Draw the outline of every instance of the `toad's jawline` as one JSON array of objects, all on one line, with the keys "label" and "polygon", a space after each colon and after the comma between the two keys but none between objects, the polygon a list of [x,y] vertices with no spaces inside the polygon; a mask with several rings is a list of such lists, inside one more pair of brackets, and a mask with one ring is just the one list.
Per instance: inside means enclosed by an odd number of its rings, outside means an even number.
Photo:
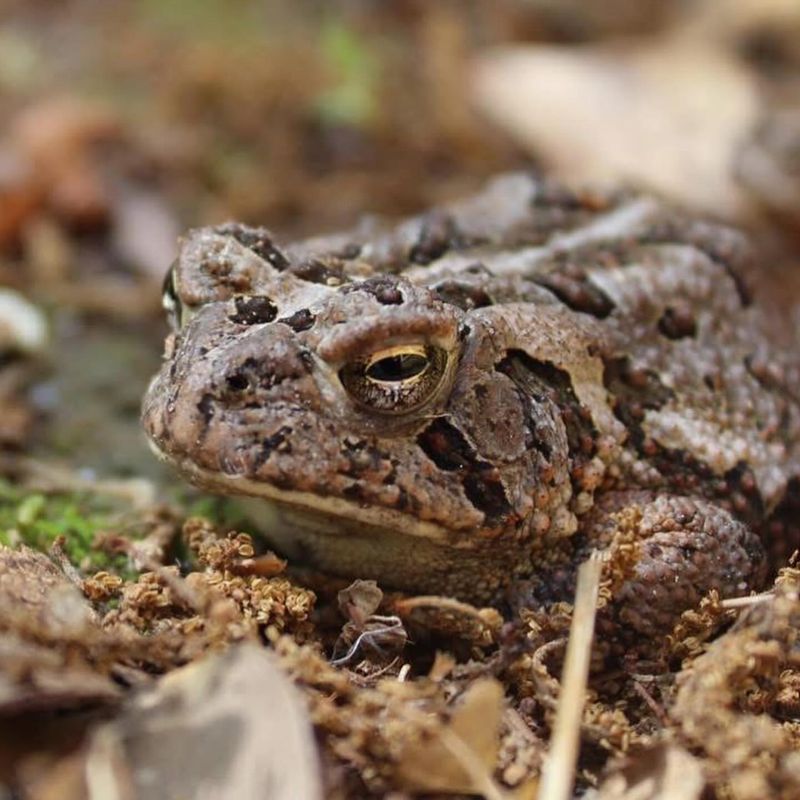
[{"label": "toad's jawline", "polygon": [[[291,508],[295,517],[303,520],[305,528],[317,528],[318,533],[324,535],[347,535],[355,529],[362,536],[368,528],[377,535],[381,530],[419,537],[426,540],[461,549],[474,549],[475,545],[460,538],[464,531],[450,530],[439,525],[391,509],[375,507],[364,507],[347,499],[320,495],[309,492],[280,489],[268,483],[257,481],[241,476],[214,472],[199,467],[191,460],[170,457],[150,441],[150,447],[159,460],[169,463],[200,488],[224,494],[236,494],[248,499],[265,501]],[[337,525],[330,525],[333,520]]]}]

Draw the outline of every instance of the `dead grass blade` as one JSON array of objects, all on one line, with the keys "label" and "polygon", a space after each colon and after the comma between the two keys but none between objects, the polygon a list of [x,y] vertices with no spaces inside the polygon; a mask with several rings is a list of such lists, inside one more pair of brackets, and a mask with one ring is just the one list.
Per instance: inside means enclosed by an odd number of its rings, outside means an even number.
[{"label": "dead grass blade", "polygon": [[569,800],[574,782],[575,766],[577,762],[581,719],[584,706],[602,563],[600,556],[594,555],[579,568],[573,616],[562,677],[561,690],[549,751],[543,767],[542,778],[538,793],[538,800]]}]

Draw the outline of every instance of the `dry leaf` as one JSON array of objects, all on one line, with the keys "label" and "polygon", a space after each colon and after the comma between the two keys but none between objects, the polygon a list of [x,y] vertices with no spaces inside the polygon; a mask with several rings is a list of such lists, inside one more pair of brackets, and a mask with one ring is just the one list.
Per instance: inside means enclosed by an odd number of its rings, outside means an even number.
[{"label": "dry leaf", "polygon": [[510,47],[490,52],[478,61],[475,76],[475,95],[481,108],[544,162],[549,173],[566,180],[581,182],[625,182],[651,189],[698,208],[734,217],[749,213],[748,199],[735,180],[732,167],[737,147],[756,122],[758,110],[757,89],[748,71],[722,52],[700,47],[696,41],[672,40],[663,43],[601,49],[548,46]]},{"label": "dry leaf", "polygon": [[338,592],[337,599],[340,611],[349,621],[359,628],[363,627],[369,617],[375,614],[383,598],[383,593],[374,580],[356,580],[344,589]]},{"label": "dry leaf", "polygon": [[63,709],[116,702],[120,695],[119,687],[97,667],[90,653],[101,633],[95,613],[81,593],[44,554],[23,546],[17,550],[0,546],[0,715],[16,714],[24,711]]},{"label": "dry leaf", "polygon": [[403,749],[398,769],[398,779],[411,791],[482,793],[487,784],[491,784],[491,776],[497,759],[500,723],[503,711],[503,689],[499,682],[492,679],[482,679],[473,683],[462,696],[449,721],[443,724],[435,737],[412,741]]},{"label": "dry leaf", "polygon": [[95,732],[85,758],[85,772],[90,800],[124,799],[171,800],[180,796],[186,800],[260,798],[275,800],[314,800],[322,797],[317,754],[307,713],[294,687],[263,648],[248,643],[168,674],[152,691],[142,694],[118,719]]},{"label": "dry leaf", "polygon": [[91,153],[98,144],[118,139],[120,133],[118,121],[111,112],[99,106],[71,97],[50,97],[34,104],[16,117],[12,131],[13,139],[19,151],[33,166],[38,185],[45,188],[49,203],[59,218],[81,227],[94,227],[105,222],[109,209],[108,193],[96,160]]},{"label": "dry leaf", "polygon": [[660,744],[648,750],[637,752],[628,764],[605,781],[597,792],[591,795],[592,800],[699,800],[705,784],[700,761],[682,748],[674,744]]}]

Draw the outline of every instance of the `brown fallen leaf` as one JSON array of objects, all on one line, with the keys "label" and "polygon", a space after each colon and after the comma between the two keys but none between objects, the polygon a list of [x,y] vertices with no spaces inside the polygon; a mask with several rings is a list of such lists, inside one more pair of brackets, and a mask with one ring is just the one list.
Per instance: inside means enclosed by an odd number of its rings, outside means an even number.
[{"label": "brown fallen leaf", "polygon": [[677,37],[602,47],[516,46],[489,51],[477,61],[474,77],[474,93],[480,108],[541,160],[551,174],[566,181],[628,183],[655,191],[696,208],[731,217],[744,217],[750,214],[750,201],[735,179],[732,167],[738,145],[755,125],[760,107],[754,77],[723,50],[700,46],[696,40]]},{"label": "brown fallen leaf", "polygon": [[479,607],[447,597],[432,595],[426,596],[400,597],[388,605],[406,624],[440,635],[462,639],[479,648],[489,647],[498,641],[503,622],[502,615],[493,607]]},{"label": "brown fallen leaf", "polygon": [[604,782],[599,789],[588,796],[592,800],[699,800],[705,786],[705,782],[700,761],[683,748],[673,743],[661,743],[632,754],[629,761]]},{"label": "brown fallen leaf", "polygon": [[391,663],[403,650],[409,638],[400,618],[396,616],[375,614],[383,598],[383,593],[374,580],[357,580],[338,592],[337,600],[340,611],[348,620],[343,627],[334,647],[334,656],[332,663],[338,665],[345,665],[357,660],[366,659],[384,665]]},{"label": "brown fallen leaf", "polygon": [[45,194],[43,187],[38,186],[34,180],[32,165],[11,147],[6,144],[0,146],[0,207],[4,211],[0,216],[0,251],[6,250],[19,243],[21,229],[42,206]]},{"label": "brown fallen leaf", "polygon": [[0,716],[35,710],[59,710],[118,702],[121,694],[119,687],[94,662],[93,650],[102,636],[95,611],[76,586],[43,554],[23,546],[17,550],[0,546]]},{"label": "brown fallen leaf", "polygon": [[16,549],[0,546],[0,629],[11,630],[36,630],[42,636],[78,637],[97,625],[97,617],[89,604],[73,584],[46,555],[23,545]]},{"label": "brown fallen leaf", "polygon": [[375,614],[383,598],[383,593],[374,580],[356,580],[344,589],[338,592],[337,599],[339,610],[348,620],[358,628],[362,627],[370,616]]},{"label": "brown fallen leaf", "polygon": [[106,800],[110,798],[169,800],[180,797],[186,800],[260,798],[275,800],[316,800],[322,796],[318,759],[307,712],[294,687],[264,648],[245,643],[170,673],[151,690],[140,694],[116,720],[96,730],[83,756],[83,772],[89,800]]},{"label": "brown fallen leaf", "polygon": [[411,740],[402,750],[397,769],[397,777],[406,788],[413,791],[478,793],[488,798],[500,798],[506,795],[494,782],[491,776],[497,761],[500,725],[504,706],[502,686],[498,681],[486,678],[474,682],[463,694],[449,721],[442,724],[436,736]]},{"label": "brown fallen leaf", "polygon": [[45,189],[49,205],[59,218],[71,225],[93,228],[105,222],[109,212],[109,197],[103,178],[92,155],[93,149],[100,143],[116,139],[120,134],[120,124],[111,112],[97,105],[71,97],[49,97],[28,108],[15,119],[12,131],[13,141],[19,151],[32,165],[35,176],[34,184]]}]

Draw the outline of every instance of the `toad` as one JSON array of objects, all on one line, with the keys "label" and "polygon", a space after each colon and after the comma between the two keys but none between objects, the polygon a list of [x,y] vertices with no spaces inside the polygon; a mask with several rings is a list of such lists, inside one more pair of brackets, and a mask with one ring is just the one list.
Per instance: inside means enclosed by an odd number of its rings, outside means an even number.
[{"label": "toad", "polygon": [[800,430],[797,365],[790,349],[774,342],[775,318],[745,284],[751,250],[742,233],[692,217],[644,195],[567,190],[519,173],[498,177],[477,195],[393,225],[362,225],[357,231],[282,245],[265,229],[229,224],[189,231],[166,281],[165,303],[173,323],[162,366],[143,399],[143,424],[156,452],[193,483],[209,491],[248,497],[269,540],[283,555],[336,575],[368,578],[407,592],[446,595],[473,602],[498,602],[523,583],[538,600],[568,599],[574,567],[593,549],[606,547],[623,524],[635,527],[637,562],[614,600],[623,624],[640,635],[657,636],[712,588],[729,597],[747,594],[766,578],[766,548],[791,544],[798,489]]}]

